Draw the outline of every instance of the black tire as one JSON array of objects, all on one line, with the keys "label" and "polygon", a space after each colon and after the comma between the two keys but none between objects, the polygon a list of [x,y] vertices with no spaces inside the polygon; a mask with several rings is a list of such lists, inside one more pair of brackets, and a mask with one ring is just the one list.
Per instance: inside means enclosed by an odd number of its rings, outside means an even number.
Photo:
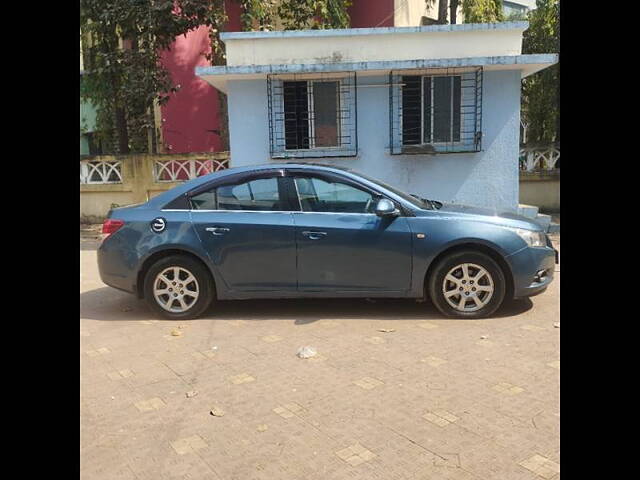
[{"label": "black tire", "polygon": [[[484,318],[493,314],[501,305],[505,299],[506,285],[505,276],[500,266],[488,255],[472,250],[465,250],[455,252],[440,260],[431,273],[427,283],[428,294],[432,302],[441,313],[449,317],[471,319]],[[487,271],[493,282],[493,292],[487,304],[474,311],[463,311],[455,309],[447,302],[443,290],[445,276],[455,267],[467,263],[478,265]],[[465,300],[467,307],[470,300]]]},{"label": "black tire", "polygon": [[[183,255],[172,255],[159,260],[150,267],[146,273],[144,280],[144,297],[147,303],[154,312],[168,319],[177,320],[184,320],[197,318],[207,310],[215,298],[215,290],[213,281],[210,273],[202,263],[190,257]],[[188,270],[195,277],[198,286],[199,294],[196,300],[189,305],[187,310],[179,313],[169,311],[162,307],[154,296],[153,287],[157,276],[166,269],[172,267],[179,267]]]}]

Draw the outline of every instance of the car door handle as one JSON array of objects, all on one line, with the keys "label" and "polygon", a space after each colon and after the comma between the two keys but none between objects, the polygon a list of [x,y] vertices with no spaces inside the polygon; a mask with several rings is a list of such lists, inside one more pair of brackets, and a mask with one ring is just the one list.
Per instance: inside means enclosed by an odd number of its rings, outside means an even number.
[{"label": "car door handle", "polygon": [[326,236],[327,234],[326,232],[314,231],[304,231],[303,230],[302,235],[312,240],[317,240],[322,238]]},{"label": "car door handle", "polygon": [[214,235],[223,235],[228,232],[230,231],[230,229],[225,227],[207,227],[205,230],[212,233]]}]

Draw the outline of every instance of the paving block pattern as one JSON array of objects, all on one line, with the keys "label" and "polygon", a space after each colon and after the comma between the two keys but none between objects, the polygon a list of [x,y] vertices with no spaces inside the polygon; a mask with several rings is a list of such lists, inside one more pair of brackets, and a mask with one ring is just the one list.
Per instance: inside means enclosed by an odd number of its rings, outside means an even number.
[{"label": "paving block pattern", "polygon": [[361,464],[369,461],[376,457],[376,454],[359,444],[355,444],[343,449],[336,452],[336,456],[352,466],[357,466]]},{"label": "paving block pattern", "polygon": [[156,397],[150,399],[137,402],[134,405],[139,411],[144,412],[154,410],[158,410],[166,406],[165,402],[161,399]]},{"label": "paving block pattern", "polygon": [[430,366],[437,367],[446,363],[448,361],[441,358],[433,356],[429,356],[421,360],[421,361],[430,365]]},{"label": "paving block pattern", "polygon": [[254,377],[246,373],[241,374],[229,377],[229,381],[234,384],[238,384],[247,383],[255,381]]},{"label": "paving block pattern", "polygon": [[209,445],[198,435],[195,435],[190,437],[184,438],[171,442],[170,441],[171,446],[178,455],[184,455],[189,453],[193,453],[198,450],[205,448]]},{"label": "paving block pattern", "polygon": [[[546,292],[527,301],[516,301],[502,307],[493,318],[469,321],[445,319],[429,302],[419,303],[409,300],[275,300],[218,302],[199,320],[176,322],[159,319],[131,295],[106,287],[98,278],[95,250],[83,249],[81,253],[80,317],[80,402],[81,478],[91,480],[247,479],[256,480],[559,480],[560,330],[552,325],[559,322],[560,271]],[[295,353],[302,345],[316,349],[317,356],[300,360]],[[183,333],[172,337],[171,330]]]},{"label": "paving block pattern", "polygon": [[550,479],[559,474],[560,470],[559,464],[540,455],[537,454],[521,462],[520,465],[529,470],[546,479]]},{"label": "paving block pattern", "polygon": [[269,343],[273,343],[282,340],[282,337],[281,337],[277,335],[269,335],[261,338],[262,341]]},{"label": "paving block pattern", "polygon": [[423,418],[439,426],[443,427],[457,421],[458,417],[449,412],[445,410],[439,409],[432,412],[428,412],[423,415]]},{"label": "paving block pattern", "polygon": [[370,390],[384,384],[385,383],[381,381],[374,378],[368,377],[364,377],[360,379],[353,382],[356,386],[357,385],[366,390]]},{"label": "paving block pattern", "polygon": [[515,395],[523,392],[525,390],[518,386],[511,384],[507,382],[501,382],[493,386],[493,389],[506,395]]}]

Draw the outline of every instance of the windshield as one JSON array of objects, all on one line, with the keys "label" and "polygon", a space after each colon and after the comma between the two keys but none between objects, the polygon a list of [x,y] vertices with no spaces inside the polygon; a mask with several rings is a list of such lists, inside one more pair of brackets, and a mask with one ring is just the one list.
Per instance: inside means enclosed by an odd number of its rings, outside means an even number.
[{"label": "windshield", "polygon": [[390,185],[361,173],[352,171],[355,174],[364,178],[369,181],[382,187],[385,189],[390,191],[416,207],[422,209],[434,209],[430,202],[425,199],[412,195],[406,193]]}]

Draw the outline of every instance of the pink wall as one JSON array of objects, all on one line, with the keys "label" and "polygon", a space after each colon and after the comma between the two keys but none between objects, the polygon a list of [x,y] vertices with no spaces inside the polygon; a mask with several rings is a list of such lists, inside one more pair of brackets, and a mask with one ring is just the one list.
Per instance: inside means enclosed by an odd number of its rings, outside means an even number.
[{"label": "pink wall", "polygon": [[[161,108],[162,131],[166,153],[208,152],[221,150],[220,137],[211,130],[219,130],[218,107],[218,95],[215,89],[195,75],[195,67],[210,65],[204,55],[210,52],[208,27],[201,27],[183,36],[177,37],[170,50],[163,52],[162,61],[171,74],[174,84],[179,84],[181,88],[177,93],[171,95],[169,102]],[[229,19],[227,31],[240,31],[240,6],[234,2],[228,1],[227,12]]]},{"label": "pink wall", "polygon": [[[204,81],[195,76],[195,67],[210,65],[204,56],[210,51],[207,27],[201,27],[185,36],[178,37],[169,51],[163,52],[162,59],[164,65],[170,71],[174,83],[181,86],[180,91],[172,95],[167,105],[161,108],[162,131],[166,153],[183,153],[221,151],[220,137],[211,130],[219,130],[218,105],[217,91]],[[394,0],[355,0],[349,10],[351,17],[351,26],[355,28],[382,26],[393,26]],[[227,31],[241,31],[240,17],[241,8],[235,1],[226,0],[228,19]]]},{"label": "pink wall", "polygon": [[394,0],[354,0],[352,5],[349,9],[351,20],[351,27],[356,28],[379,27],[390,27],[394,26]]}]

